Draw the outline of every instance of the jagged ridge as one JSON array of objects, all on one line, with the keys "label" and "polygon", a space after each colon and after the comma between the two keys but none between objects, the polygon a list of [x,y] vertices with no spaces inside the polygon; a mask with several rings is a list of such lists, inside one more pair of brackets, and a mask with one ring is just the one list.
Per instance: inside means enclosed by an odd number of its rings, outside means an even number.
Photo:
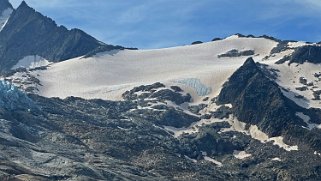
[{"label": "jagged ridge", "polygon": [[2,71],[10,69],[13,66],[21,59],[29,55],[37,55],[54,62],[60,61],[84,55],[98,48],[105,47],[104,50],[120,49],[123,47],[107,45],[100,42],[91,36],[78,29],[67,30],[64,26],[59,26],[51,19],[44,16],[30,7],[23,1],[19,7],[13,12],[6,25],[0,34],[0,70]]}]

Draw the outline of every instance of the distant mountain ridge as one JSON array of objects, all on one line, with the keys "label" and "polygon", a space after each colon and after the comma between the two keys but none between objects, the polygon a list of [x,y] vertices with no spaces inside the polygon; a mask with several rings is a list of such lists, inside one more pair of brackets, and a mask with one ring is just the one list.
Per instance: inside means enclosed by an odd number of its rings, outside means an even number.
[{"label": "distant mountain ridge", "polygon": [[[78,29],[73,29],[69,30],[63,26],[59,26],[51,19],[34,10],[33,8],[29,7],[24,0],[19,7],[14,10],[0,34],[0,71],[3,72],[9,70],[22,59],[27,56],[34,55],[40,56],[52,62],[57,62],[85,55],[98,49],[110,50],[117,49],[123,49],[123,47],[119,46],[108,45],[97,40],[93,37]],[[8,1],[3,1],[0,5],[0,10],[6,7],[12,7]]]}]

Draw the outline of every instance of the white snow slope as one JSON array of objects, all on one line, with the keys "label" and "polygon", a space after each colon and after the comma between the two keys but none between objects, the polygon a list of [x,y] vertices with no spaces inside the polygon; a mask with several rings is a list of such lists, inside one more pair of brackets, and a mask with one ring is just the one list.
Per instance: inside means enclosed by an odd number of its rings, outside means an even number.
[{"label": "white snow slope", "polygon": [[48,97],[57,97],[64,98],[70,96],[74,96],[86,98],[97,98],[113,100],[120,100],[123,92],[135,86],[140,85],[157,82],[161,82],[170,85],[175,84],[180,86],[187,92],[191,93],[195,102],[206,96],[214,96],[218,94],[222,85],[233,73],[238,68],[243,64],[247,57],[225,58],[218,58],[218,55],[225,53],[233,49],[241,51],[248,50],[254,50],[256,55],[252,57],[258,62],[266,56],[270,54],[271,49],[277,45],[277,42],[268,39],[260,38],[242,38],[234,35],[223,40],[195,45],[161,49],[149,50],[126,50],[102,53],[90,58],[84,58],[80,57],[62,62],[53,64],[46,70],[30,72],[38,78],[43,86],[38,87],[40,95]]}]

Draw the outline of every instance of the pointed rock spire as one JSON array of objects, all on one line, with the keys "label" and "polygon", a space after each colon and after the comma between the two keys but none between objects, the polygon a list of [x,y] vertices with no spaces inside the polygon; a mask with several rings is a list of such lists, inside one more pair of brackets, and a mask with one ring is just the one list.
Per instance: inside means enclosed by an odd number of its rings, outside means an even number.
[{"label": "pointed rock spire", "polygon": [[27,1],[22,1],[20,5],[21,6],[27,6],[29,5],[25,2]]},{"label": "pointed rock spire", "polygon": [[20,5],[18,6],[17,11],[22,9],[26,9],[36,11],[34,9],[29,6],[26,2],[27,1],[22,1]]},{"label": "pointed rock spire", "polygon": [[245,62],[243,66],[250,65],[255,65],[255,62],[253,58],[251,57],[249,57]]}]

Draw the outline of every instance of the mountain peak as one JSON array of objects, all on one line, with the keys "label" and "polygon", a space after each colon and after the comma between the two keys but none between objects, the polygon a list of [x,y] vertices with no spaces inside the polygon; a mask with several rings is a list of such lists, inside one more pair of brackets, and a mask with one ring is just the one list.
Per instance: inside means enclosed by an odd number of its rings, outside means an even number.
[{"label": "mountain peak", "polygon": [[[233,98],[237,97],[237,96],[241,90],[245,89],[248,83],[251,79],[253,77],[258,74],[262,75],[262,73],[254,61],[253,58],[249,57],[245,62],[229,79],[223,86],[222,90],[218,98],[218,102],[223,104],[227,104],[228,103],[233,102]],[[264,77],[264,74],[263,76],[260,77]]]},{"label": "mountain peak", "polygon": [[29,7],[27,3],[25,2],[27,1],[22,1],[20,5],[21,6],[25,6]]},{"label": "mountain peak", "polygon": [[247,72],[251,72],[255,73],[259,71],[260,71],[260,70],[252,57],[249,57],[249,59],[248,57],[244,63],[240,68],[241,69],[247,70]]},{"label": "mountain peak", "polygon": [[247,66],[251,65],[251,66],[255,65],[256,67],[256,64],[253,58],[252,57],[248,57],[250,58],[246,59],[246,61],[245,61],[243,66]]},{"label": "mountain peak", "polygon": [[22,1],[20,5],[18,6],[17,10],[24,9],[30,9],[34,11],[36,11],[34,9],[29,6],[26,2],[27,1]]}]

